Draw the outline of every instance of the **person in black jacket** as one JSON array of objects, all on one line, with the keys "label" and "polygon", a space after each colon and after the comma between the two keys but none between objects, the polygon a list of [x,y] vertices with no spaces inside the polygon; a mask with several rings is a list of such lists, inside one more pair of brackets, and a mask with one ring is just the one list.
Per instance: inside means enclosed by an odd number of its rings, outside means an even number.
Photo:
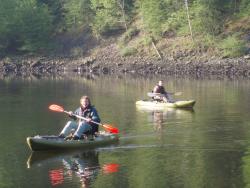
[{"label": "person in black jacket", "polygon": [[154,100],[168,102],[172,102],[172,101],[168,92],[167,93],[163,85],[163,81],[161,79],[155,87],[154,86],[153,93],[155,94],[153,98]]},{"label": "person in black jacket", "polygon": [[[99,131],[98,130],[99,126],[92,121],[100,123],[100,119],[98,114],[97,111],[93,105],[92,107],[90,100],[88,96],[82,96],[80,100],[80,107],[76,109],[74,113],[71,111],[67,114],[73,119],[72,121],[68,121],[67,123],[59,135],[60,138],[64,138],[68,136],[70,134],[72,134],[73,140],[77,140],[79,139],[85,134],[89,133],[93,135],[94,134]],[[79,119],[78,122],[76,116],[73,115],[83,116],[82,117],[86,118],[86,120]]]}]

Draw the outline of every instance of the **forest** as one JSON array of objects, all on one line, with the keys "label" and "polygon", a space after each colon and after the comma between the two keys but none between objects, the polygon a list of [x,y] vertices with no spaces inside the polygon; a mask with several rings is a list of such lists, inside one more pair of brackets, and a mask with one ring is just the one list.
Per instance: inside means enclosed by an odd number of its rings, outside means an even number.
[{"label": "forest", "polygon": [[241,56],[249,52],[250,44],[250,0],[1,0],[0,9],[0,56],[32,54],[53,54],[59,47],[56,41],[66,36],[90,35],[97,40],[101,40],[114,37],[119,36],[117,43],[120,48],[121,54],[125,56],[140,53],[142,49],[152,44],[160,46],[162,41],[171,40],[176,40],[176,44],[178,38],[185,38],[180,45],[186,48],[197,48],[212,49],[214,53],[218,52],[226,56],[234,57]]}]

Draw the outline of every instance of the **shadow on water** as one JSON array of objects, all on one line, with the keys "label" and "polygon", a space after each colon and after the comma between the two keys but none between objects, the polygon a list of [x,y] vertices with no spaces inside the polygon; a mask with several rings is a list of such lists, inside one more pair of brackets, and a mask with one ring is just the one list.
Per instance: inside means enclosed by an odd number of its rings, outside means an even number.
[{"label": "shadow on water", "polygon": [[76,177],[80,183],[84,187],[88,187],[91,183],[97,177],[99,173],[105,174],[109,174],[118,172],[119,168],[119,164],[115,163],[109,163],[99,164],[99,151],[95,150],[89,150],[87,151],[82,151],[60,152],[32,152],[27,161],[27,168],[42,168],[48,166],[50,167],[47,170],[48,175],[51,186],[57,186],[61,184],[66,184],[70,181],[73,181]]}]

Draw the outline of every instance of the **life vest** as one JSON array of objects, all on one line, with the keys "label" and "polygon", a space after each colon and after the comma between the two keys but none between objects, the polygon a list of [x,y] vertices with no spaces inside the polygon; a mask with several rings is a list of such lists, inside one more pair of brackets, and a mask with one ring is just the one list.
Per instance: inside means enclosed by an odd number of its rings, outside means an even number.
[{"label": "life vest", "polygon": [[162,86],[157,85],[156,88],[155,90],[154,88],[154,92],[157,93],[165,94],[166,92],[164,87]]},{"label": "life vest", "polygon": [[[76,114],[83,117],[88,118],[94,119],[93,118],[94,115],[97,119],[93,120],[96,122],[100,123],[100,119],[97,113],[97,112],[93,106],[88,106],[87,108],[83,109],[81,107],[76,110],[75,113]],[[89,124],[92,126],[92,131],[90,132],[94,133],[99,131],[98,130],[99,126],[95,123],[90,122]]]}]

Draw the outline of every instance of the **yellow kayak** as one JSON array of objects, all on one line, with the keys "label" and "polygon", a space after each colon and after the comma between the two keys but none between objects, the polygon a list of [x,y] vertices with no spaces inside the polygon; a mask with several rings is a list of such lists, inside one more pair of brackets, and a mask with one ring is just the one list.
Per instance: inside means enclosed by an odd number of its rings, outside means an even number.
[{"label": "yellow kayak", "polygon": [[136,102],[136,104],[137,106],[146,107],[153,109],[157,109],[172,108],[193,108],[193,105],[194,107],[196,101],[194,100],[190,100],[176,101],[172,103],[165,102],[161,102],[152,100],[140,100]]}]

